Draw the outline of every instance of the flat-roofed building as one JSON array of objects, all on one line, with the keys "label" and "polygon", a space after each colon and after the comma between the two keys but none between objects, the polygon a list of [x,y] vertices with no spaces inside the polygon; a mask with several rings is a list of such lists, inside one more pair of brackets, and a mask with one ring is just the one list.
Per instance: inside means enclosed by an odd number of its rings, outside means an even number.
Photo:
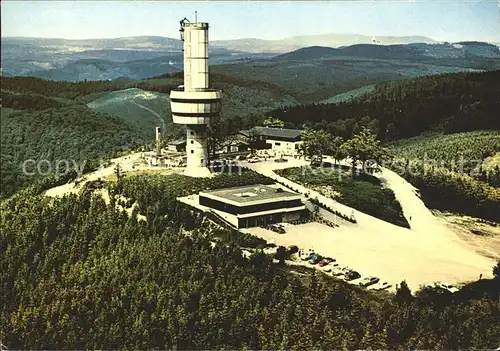
[{"label": "flat-roofed building", "polygon": [[199,198],[199,205],[209,209],[221,216],[237,228],[245,228],[265,225],[282,222],[288,222],[297,220],[307,213],[306,206],[302,203],[300,194],[283,189],[279,186],[261,185],[251,185],[200,192],[198,196]]}]

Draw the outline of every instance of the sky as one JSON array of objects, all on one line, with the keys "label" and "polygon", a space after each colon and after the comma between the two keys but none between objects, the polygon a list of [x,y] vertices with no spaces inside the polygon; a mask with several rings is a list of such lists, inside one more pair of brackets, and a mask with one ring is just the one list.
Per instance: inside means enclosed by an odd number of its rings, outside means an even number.
[{"label": "sky", "polygon": [[178,38],[179,20],[185,17],[194,21],[194,12],[198,11],[198,20],[210,23],[211,40],[248,38],[277,39],[293,36],[335,33],[354,33],[372,36],[392,36],[422,35],[441,41],[476,40],[494,42],[500,42],[500,0],[482,0],[424,1],[420,0],[404,1],[377,0],[361,1],[158,1],[31,1],[3,0],[1,6],[1,37],[37,37],[73,39],[112,38],[145,35],[151,35]]}]

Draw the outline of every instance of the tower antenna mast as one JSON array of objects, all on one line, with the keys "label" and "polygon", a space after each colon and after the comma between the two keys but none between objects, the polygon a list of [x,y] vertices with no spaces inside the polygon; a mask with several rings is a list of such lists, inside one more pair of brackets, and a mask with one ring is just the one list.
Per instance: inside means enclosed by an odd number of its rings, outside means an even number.
[{"label": "tower antenna mast", "polygon": [[195,23],[197,23],[197,11],[195,11]]}]

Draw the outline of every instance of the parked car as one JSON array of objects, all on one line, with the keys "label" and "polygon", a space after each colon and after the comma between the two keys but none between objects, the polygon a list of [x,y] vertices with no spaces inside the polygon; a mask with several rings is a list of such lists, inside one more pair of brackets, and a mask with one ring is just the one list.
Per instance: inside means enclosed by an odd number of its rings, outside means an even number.
[{"label": "parked car", "polygon": [[323,267],[323,271],[328,272],[332,272],[337,269],[339,265],[336,263],[330,263],[324,266]]},{"label": "parked car", "polygon": [[288,252],[291,254],[298,253],[299,249],[298,246],[294,245],[290,245],[289,247],[288,245]]},{"label": "parked car", "polygon": [[460,290],[455,286],[451,284],[443,282],[436,282],[434,286],[434,287],[449,291],[449,292],[454,293]]},{"label": "parked car", "polygon": [[345,276],[344,280],[346,281],[350,281],[361,278],[361,274],[356,271],[352,270],[345,274]]},{"label": "parked car", "polygon": [[306,253],[306,254],[302,256],[302,260],[307,261],[308,261],[313,258],[314,255],[317,255],[313,252],[309,252],[311,253]]},{"label": "parked car", "polygon": [[254,163],[261,162],[261,159],[257,157],[252,157],[248,159],[249,164],[250,163]]},{"label": "parked car", "polygon": [[334,266],[332,269],[332,275],[338,277],[344,275],[350,271],[352,270],[348,267],[346,267]]},{"label": "parked car", "polygon": [[308,261],[309,263],[314,265],[318,263],[322,260],[322,256],[318,254],[313,254],[311,258]]},{"label": "parked car", "polygon": [[375,284],[379,282],[380,280],[378,277],[371,276],[364,278],[360,283],[359,281],[359,285],[363,287],[367,287]]},{"label": "parked car", "polygon": [[327,265],[329,262],[327,260],[323,259],[324,260],[321,260],[318,264],[319,267],[323,267]]},{"label": "parked car", "polygon": [[269,229],[280,234],[282,234],[286,233],[286,231],[283,226],[282,226],[278,224],[273,224],[269,226]]},{"label": "parked car", "polygon": [[387,283],[389,282],[385,282],[381,283],[377,283],[377,284],[372,286],[372,290],[380,291],[389,289],[389,288],[393,286]]},{"label": "parked car", "polygon": [[321,267],[325,266],[334,261],[335,260],[329,257],[325,257],[320,263],[319,261],[319,266]]},{"label": "parked car", "polygon": [[278,159],[274,159],[274,162],[280,163],[284,163],[288,162],[288,159],[282,158],[276,158]]}]

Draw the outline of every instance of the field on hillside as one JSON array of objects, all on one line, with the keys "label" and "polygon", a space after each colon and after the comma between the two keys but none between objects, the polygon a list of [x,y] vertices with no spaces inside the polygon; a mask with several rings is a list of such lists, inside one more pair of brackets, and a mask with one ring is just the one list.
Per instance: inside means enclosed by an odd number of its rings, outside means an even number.
[{"label": "field on hillside", "polygon": [[368,85],[356,89],[350,90],[346,92],[342,93],[321,101],[321,103],[330,104],[345,103],[364,96],[375,91],[375,85]]},{"label": "field on hillside", "polygon": [[137,129],[138,133],[148,139],[153,139],[155,134],[155,127],[160,126],[165,133],[168,129],[168,126],[172,124],[170,109],[170,101],[168,95],[156,92],[147,91],[136,88],[131,88],[123,90],[108,92],[87,104],[88,107],[94,110],[119,117]]},{"label": "field on hillside", "polygon": [[[255,80],[251,75],[243,78],[225,75],[225,72],[219,73],[212,72],[210,75],[210,87],[222,90],[222,118],[227,117],[231,118],[262,114],[267,111],[285,106],[293,106],[299,103],[294,94],[284,88],[268,82],[260,81]],[[140,81],[137,86],[145,90],[155,91],[167,93],[173,87],[182,84],[182,73],[169,75],[168,77],[157,77]]]},{"label": "field on hillside", "polygon": [[310,188],[336,200],[341,203],[391,223],[402,226],[408,227],[408,223],[404,217],[399,203],[396,199],[392,190],[381,187],[380,180],[370,175],[364,175],[353,179],[350,173],[345,171],[329,168],[294,167],[276,171],[276,173],[293,181]]}]

